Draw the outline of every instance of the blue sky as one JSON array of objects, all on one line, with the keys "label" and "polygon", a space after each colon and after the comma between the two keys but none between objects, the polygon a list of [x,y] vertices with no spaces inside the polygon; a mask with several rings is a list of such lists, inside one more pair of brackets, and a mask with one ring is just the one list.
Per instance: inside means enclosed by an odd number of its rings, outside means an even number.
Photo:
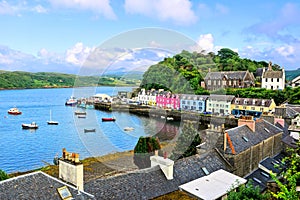
[{"label": "blue sky", "polygon": [[[154,27],[176,32],[175,34],[181,34],[192,40],[199,45],[202,50],[216,52],[223,47],[228,47],[238,52],[240,57],[258,60],[270,61],[290,70],[300,68],[300,6],[298,1],[269,0],[265,1],[252,0],[238,1],[224,0],[220,1],[172,0],[122,0],[118,1],[102,0],[14,0],[8,1],[0,0],[0,69],[7,70],[42,71],[57,71],[71,73],[77,73],[87,57],[99,46],[117,36],[133,30]],[[159,52],[154,55],[152,51],[145,51],[141,57],[141,53],[127,55],[135,51],[129,48],[125,48],[121,45],[126,55],[119,64],[126,60],[126,66],[131,62],[142,64],[144,67],[160,60],[165,56],[169,56],[172,54]],[[145,33],[141,38],[150,41],[152,36]]]}]

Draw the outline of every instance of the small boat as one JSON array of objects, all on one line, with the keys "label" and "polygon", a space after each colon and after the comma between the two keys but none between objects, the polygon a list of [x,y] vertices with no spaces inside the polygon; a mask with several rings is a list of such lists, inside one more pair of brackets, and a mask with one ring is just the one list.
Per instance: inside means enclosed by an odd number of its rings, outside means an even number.
[{"label": "small boat", "polygon": [[8,114],[15,115],[19,115],[23,113],[17,109],[19,108],[13,107],[15,108],[12,108],[8,110]]},{"label": "small boat", "polygon": [[86,118],[86,115],[78,115],[78,118]]},{"label": "small boat", "polygon": [[30,123],[32,124],[22,124],[22,128],[25,129],[37,129],[38,127],[38,125],[34,122]]},{"label": "small boat", "polygon": [[84,111],[75,111],[74,114],[77,115],[86,115],[86,112]]},{"label": "small boat", "polygon": [[126,127],[125,126],[124,131],[131,131],[135,129],[132,127]]},{"label": "small boat", "polygon": [[75,106],[77,103],[77,99],[76,98],[71,96],[70,98],[66,100],[65,105],[68,106]]},{"label": "small boat", "polygon": [[84,129],[84,131],[85,133],[90,132],[96,132],[96,129],[94,128],[92,129]]},{"label": "small boat", "polygon": [[103,122],[108,121],[115,121],[117,119],[113,118],[102,118],[102,121],[105,121]]},{"label": "small boat", "polygon": [[48,125],[58,125],[58,121],[53,121],[52,118],[51,113],[51,109],[50,112],[50,120],[48,121],[47,122]]},{"label": "small boat", "polygon": [[167,117],[166,119],[170,121],[170,120],[174,120],[174,118],[172,117]]},{"label": "small boat", "polygon": [[161,116],[161,119],[165,119],[165,116]]}]

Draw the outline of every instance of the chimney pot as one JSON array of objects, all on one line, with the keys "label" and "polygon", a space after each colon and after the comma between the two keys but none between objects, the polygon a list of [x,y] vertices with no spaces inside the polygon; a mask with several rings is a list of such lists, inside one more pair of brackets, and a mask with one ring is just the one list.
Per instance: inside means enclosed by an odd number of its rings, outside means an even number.
[{"label": "chimney pot", "polygon": [[164,152],[164,159],[168,158],[167,157],[167,152]]}]

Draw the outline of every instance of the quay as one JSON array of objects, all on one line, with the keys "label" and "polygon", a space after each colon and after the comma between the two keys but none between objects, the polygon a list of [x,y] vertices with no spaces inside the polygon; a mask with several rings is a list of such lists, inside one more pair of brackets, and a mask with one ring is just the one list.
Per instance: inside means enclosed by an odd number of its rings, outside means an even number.
[{"label": "quay", "polygon": [[134,114],[149,117],[159,118],[163,117],[167,119],[168,118],[166,117],[171,118],[175,121],[189,120],[206,124],[211,123],[209,124],[220,125],[225,124],[229,126],[237,126],[238,122],[238,119],[234,118],[230,118],[229,116],[219,116],[208,114],[206,115],[202,113],[182,111],[175,110],[169,109],[163,109],[144,105],[122,104],[99,102],[98,103],[94,103],[94,108],[98,110],[107,111],[116,111],[133,113]]}]

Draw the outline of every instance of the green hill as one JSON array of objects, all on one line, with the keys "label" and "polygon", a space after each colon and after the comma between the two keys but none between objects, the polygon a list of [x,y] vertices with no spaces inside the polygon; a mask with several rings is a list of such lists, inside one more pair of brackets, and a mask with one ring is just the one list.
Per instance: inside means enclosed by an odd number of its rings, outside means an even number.
[{"label": "green hill", "polygon": [[44,88],[67,87],[75,87],[90,86],[107,85],[112,86],[116,85],[125,86],[136,86],[140,84],[140,80],[115,76],[106,76],[102,77],[96,76],[79,76],[71,74],[67,74],[47,72],[29,73],[31,72],[16,71],[12,72],[6,71],[1,71],[0,76],[0,88],[3,89],[31,88]]}]

